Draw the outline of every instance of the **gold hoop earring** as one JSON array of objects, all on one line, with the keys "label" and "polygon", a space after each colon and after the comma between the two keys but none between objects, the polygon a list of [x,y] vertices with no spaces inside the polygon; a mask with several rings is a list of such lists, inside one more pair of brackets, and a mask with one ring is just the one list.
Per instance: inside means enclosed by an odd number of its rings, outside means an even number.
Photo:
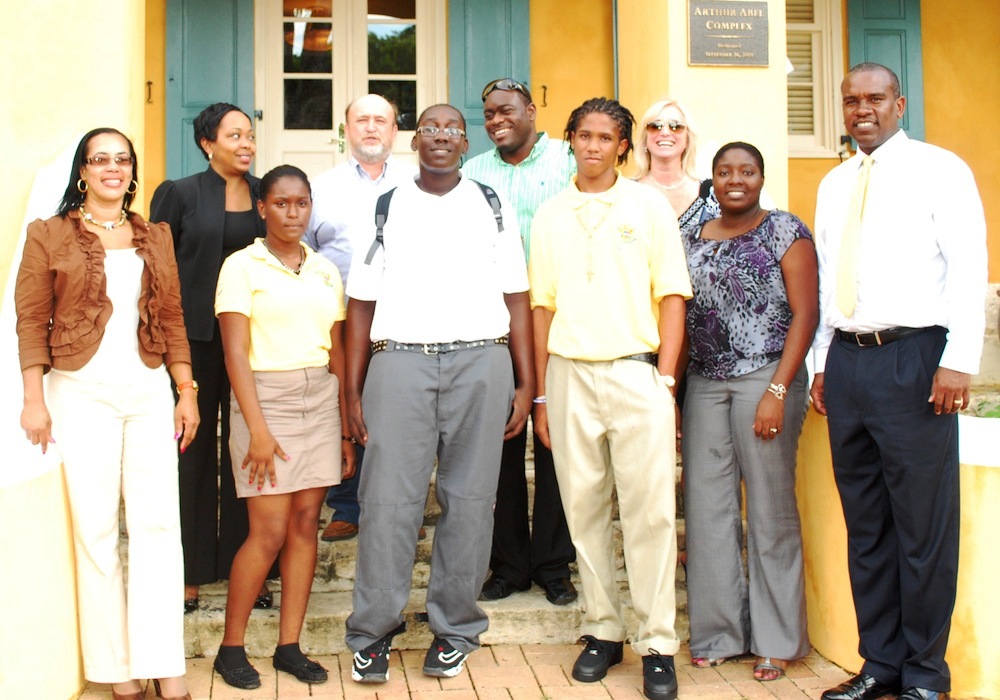
[{"label": "gold hoop earring", "polygon": [[127,194],[132,195],[136,194],[138,187],[138,183],[136,179],[132,179],[130,188],[126,192]]},{"label": "gold hoop earring", "polygon": [[88,187],[87,182],[82,178],[77,181],[76,185],[77,189],[81,194],[86,194]]}]

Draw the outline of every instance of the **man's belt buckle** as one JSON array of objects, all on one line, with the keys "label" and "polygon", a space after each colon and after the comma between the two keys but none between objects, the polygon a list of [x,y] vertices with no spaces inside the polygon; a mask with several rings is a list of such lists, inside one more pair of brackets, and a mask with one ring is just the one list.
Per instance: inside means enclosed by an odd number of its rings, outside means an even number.
[{"label": "man's belt buckle", "polygon": [[876,330],[870,333],[865,334],[861,333],[856,334],[856,341],[858,345],[862,347],[872,345],[869,343],[862,343],[862,336],[866,336],[870,335],[874,338],[876,347],[883,345],[882,337],[881,336],[881,332]]},{"label": "man's belt buckle", "polygon": [[422,350],[423,354],[430,356],[439,354],[438,348],[438,344],[422,344]]}]

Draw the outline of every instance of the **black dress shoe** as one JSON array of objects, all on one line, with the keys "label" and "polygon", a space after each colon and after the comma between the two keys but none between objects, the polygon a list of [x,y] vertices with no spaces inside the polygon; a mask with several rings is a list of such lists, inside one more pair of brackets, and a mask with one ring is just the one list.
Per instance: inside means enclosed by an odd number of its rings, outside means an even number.
[{"label": "black dress shoe", "polygon": [[576,600],[578,596],[576,589],[570,580],[565,578],[549,581],[544,583],[544,587],[547,600],[554,605],[566,605]]},{"label": "black dress shoe", "polygon": [[948,700],[949,693],[927,689],[914,687],[907,687],[897,696],[897,700]]},{"label": "black dress shoe", "polygon": [[254,608],[259,609],[272,609],[274,604],[273,594],[269,589],[266,592],[259,595],[255,598]]},{"label": "black dress shoe", "polygon": [[597,682],[606,676],[608,670],[611,666],[622,662],[623,656],[623,641],[616,642],[597,639],[591,635],[585,635],[579,639],[587,644],[574,664],[571,677],[582,682]]},{"label": "black dress shoe", "polygon": [[521,586],[517,586],[509,580],[497,574],[493,574],[484,584],[478,599],[482,601],[489,601],[502,599],[507,597],[517,591],[524,591],[530,589],[530,581],[527,585]]},{"label": "black dress shoe", "polygon": [[186,598],[184,601],[184,612],[185,614],[193,612],[197,610],[199,606],[199,597],[196,596],[192,598]]},{"label": "black dress shoe", "polygon": [[835,687],[826,691],[821,696],[822,700],[873,700],[880,697],[898,692],[898,685],[883,684],[868,674],[862,673]]}]

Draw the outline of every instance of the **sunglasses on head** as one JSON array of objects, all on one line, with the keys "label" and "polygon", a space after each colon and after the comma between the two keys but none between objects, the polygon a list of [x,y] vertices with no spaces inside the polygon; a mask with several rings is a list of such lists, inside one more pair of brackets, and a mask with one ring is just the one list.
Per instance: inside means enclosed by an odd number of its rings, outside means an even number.
[{"label": "sunglasses on head", "polygon": [[519,92],[530,100],[530,96],[526,87],[514,80],[509,78],[501,78],[493,81],[487,84],[482,92],[482,101],[484,102],[489,94],[495,90],[508,91],[515,91]]},{"label": "sunglasses on head", "polygon": [[669,120],[665,122],[661,120],[657,120],[648,123],[646,126],[647,131],[654,132],[660,132],[666,127],[673,133],[678,133],[682,132],[687,128],[685,124],[674,120]]}]

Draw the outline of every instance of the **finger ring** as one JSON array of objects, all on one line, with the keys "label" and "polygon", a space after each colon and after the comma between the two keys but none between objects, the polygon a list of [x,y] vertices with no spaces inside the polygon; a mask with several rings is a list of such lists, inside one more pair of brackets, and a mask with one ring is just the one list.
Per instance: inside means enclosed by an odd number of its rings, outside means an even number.
[{"label": "finger ring", "polygon": [[778,431],[778,429],[776,428],[770,428],[770,432],[773,433],[777,433]]},{"label": "finger ring", "polygon": [[955,404],[953,405],[958,405],[963,403],[963,399],[955,399],[953,403]]}]

